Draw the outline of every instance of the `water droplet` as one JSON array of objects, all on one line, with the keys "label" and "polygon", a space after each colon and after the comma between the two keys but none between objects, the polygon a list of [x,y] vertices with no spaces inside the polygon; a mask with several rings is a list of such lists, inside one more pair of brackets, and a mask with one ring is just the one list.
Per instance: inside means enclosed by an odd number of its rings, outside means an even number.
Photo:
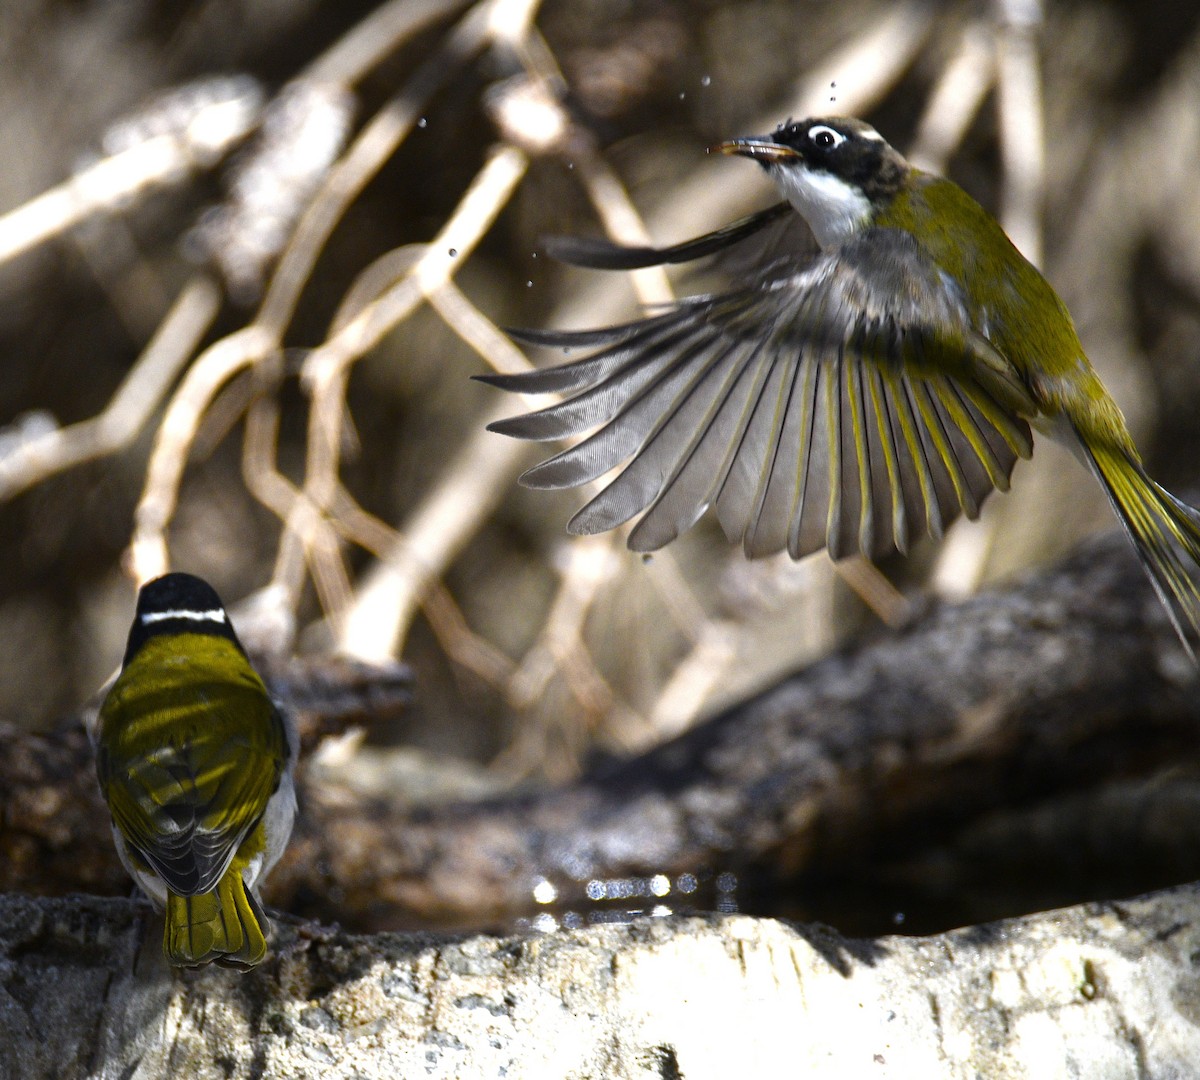
[{"label": "water droplet", "polygon": [[423,129],[427,127],[428,122],[426,117],[420,117],[417,121],[417,128]]},{"label": "water droplet", "polygon": [[573,170],[575,166],[573,162],[568,162],[567,165],[567,169],[569,170]]},{"label": "water droplet", "polygon": [[532,288],[534,284],[532,280],[527,280],[526,283],[526,287],[528,288]]},{"label": "water droplet", "polygon": [[707,75],[703,75],[700,80],[700,84],[702,87],[706,87],[710,86],[712,81],[711,76]]},{"label": "water droplet", "polygon": [[684,101],[686,96],[685,92],[680,92],[679,95],[679,100]]},{"label": "water droplet", "polygon": [[535,251],[531,252],[531,256],[533,259],[537,259],[539,254]]},{"label": "water droplet", "polygon": [[451,258],[456,258],[458,253],[456,248],[452,247],[448,249],[448,253]]}]

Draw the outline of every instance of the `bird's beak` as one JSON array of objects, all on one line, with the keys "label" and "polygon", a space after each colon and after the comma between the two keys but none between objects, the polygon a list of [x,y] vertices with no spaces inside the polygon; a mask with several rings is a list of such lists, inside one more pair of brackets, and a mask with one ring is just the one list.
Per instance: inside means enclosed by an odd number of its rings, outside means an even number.
[{"label": "bird's beak", "polygon": [[769,138],[759,137],[731,139],[708,147],[708,153],[717,152],[730,155],[740,155],[754,159],[763,164],[773,164],[802,156],[795,149],[778,143]]}]

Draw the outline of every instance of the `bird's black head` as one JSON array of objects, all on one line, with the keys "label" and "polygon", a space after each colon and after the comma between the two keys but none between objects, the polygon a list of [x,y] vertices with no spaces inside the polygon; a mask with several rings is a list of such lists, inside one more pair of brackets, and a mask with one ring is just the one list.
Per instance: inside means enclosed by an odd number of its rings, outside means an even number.
[{"label": "bird's black head", "polygon": [[137,616],[157,615],[174,610],[206,611],[218,609],[224,610],[217,592],[203,579],[187,573],[172,572],[153,580],[144,585],[139,592],[137,604]]},{"label": "bird's black head", "polygon": [[157,635],[173,633],[201,633],[225,637],[241,647],[219,596],[207,582],[193,575],[178,572],[165,575],[144,585],[139,593],[134,621],[131,628],[124,660],[127,665],[146,640]]},{"label": "bird's black head", "polygon": [[831,117],[785,122],[768,136],[734,139],[712,148],[724,153],[750,157],[765,167],[783,195],[808,222],[819,244],[825,249],[845,241],[874,220],[877,213],[890,203],[905,182],[909,167],[905,161],[871,126],[853,118]]},{"label": "bird's black head", "polygon": [[800,169],[810,173],[828,175],[861,192],[873,205],[887,199],[900,188],[907,166],[906,162],[871,126],[858,119],[846,117],[819,117],[798,121],[787,120],[768,136],[731,140],[716,147],[721,152],[751,157],[767,168],[787,172]]}]

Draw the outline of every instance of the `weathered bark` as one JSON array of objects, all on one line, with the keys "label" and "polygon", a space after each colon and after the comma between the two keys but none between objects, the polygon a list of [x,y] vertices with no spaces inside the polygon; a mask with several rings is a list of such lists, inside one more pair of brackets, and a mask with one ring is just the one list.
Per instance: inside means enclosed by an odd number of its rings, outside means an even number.
[{"label": "weathered bark", "polygon": [[[565,903],[579,902],[588,880],[690,872],[707,867],[788,875],[832,872],[869,856],[905,854],[906,835],[947,836],[978,816],[1193,758],[1200,718],[1197,678],[1122,538],[1112,535],[1046,573],[957,605],[932,605],[906,629],[826,659],[650,753],[595,770],[568,786],[422,810],[307,785],[300,827],[267,895],[281,907],[372,928],[434,923],[469,925],[531,910],[533,885],[547,878]],[[69,738],[60,744],[39,743],[39,754],[63,753],[62,785],[28,783],[19,744],[0,755],[5,807],[0,849],[27,855],[0,863],[0,888],[34,890],[123,888],[83,745]]]},{"label": "weathered bark", "polygon": [[219,968],[183,974],[166,971],[159,949],[161,926],[136,902],[112,899],[0,897],[0,1074],[12,1080],[187,1077],[193,1080],[320,1076],[324,1078],[497,1077],[597,1080],[803,1076],[807,1078],[1022,1078],[1084,1076],[1092,1080],[1177,1080],[1194,1076],[1200,1051],[1200,886],[1191,886],[1123,903],[1096,904],[923,938],[845,939],[827,930],[741,916],[655,919],[519,938],[313,935],[281,927],[272,957],[247,976]]},{"label": "weathered bark", "polygon": [[956,605],[934,606],[905,631],[832,657],[646,755],[598,770],[567,787],[440,810],[433,814],[363,815],[359,807],[313,809],[321,829],[305,832],[283,877],[285,890],[298,869],[322,862],[342,888],[338,905],[368,922],[380,908],[434,918],[527,910],[533,883],[546,876],[571,903],[590,879],[676,873],[716,865],[731,869],[768,865],[778,875],[832,867],[896,845],[904,831],[954,826],[985,812],[1193,755],[1200,721],[1196,676],[1120,537],[1112,537],[1022,584]]}]

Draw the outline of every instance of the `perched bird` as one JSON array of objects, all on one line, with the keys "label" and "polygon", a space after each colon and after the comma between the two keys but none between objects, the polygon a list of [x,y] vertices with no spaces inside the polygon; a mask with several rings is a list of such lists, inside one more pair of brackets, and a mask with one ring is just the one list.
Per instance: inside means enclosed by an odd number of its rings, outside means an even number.
[{"label": "perched bird", "polygon": [[203,579],[173,572],[141,588],[121,672],[101,705],[95,736],[99,783],[110,810],[117,852],[131,876],[165,915],[164,952],[171,964],[196,967],[213,961],[237,968],[251,968],[266,957],[266,918],[254,890],[282,854],[290,834],[296,807],[293,776],[298,741],[290,724],[275,706],[242,648],[216,593]]},{"label": "perched bird", "polygon": [[562,403],[492,424],[491,429],[517,438],[547,440],[596,433],[523,474],[523,485],[555,489],[586,484],[627,460],[624,470],[569,522],[570,532],[587,534],[610,529],[642,512],[627,541],[634,551],[654,551],[672,540],[713,506],[726,535],[755,557],[786,549],[794,559],[826,547],[833,558],[904,551],[920,530],[937,537],[960,511],[973,519],[992,488],[1006,490],[1015,461],[1032,453],[1031,425],[1066,442],[1101,483],[1181,637],[1185,623],[1200,632],[1200,599],[1195,574],[1200,556],[1200,514],[1148,478],[1119,410],[1087,359],[1066,307],[1039,271],[1018,252],[996,221],[955,183],[914,168],[869,125],[853,118],[831,117],[784,123],[768,136],[733,139],[711,149],[757,160],[786,200],[717,231],[669,248],[623,248],[600,241],[558,239],[549,250],[565,262],[613,270],[680,262],[716,252],[799,213],[816,241],[808,249],[766,254],[728,291],[688,298],[636,322],[588,332],[513,332],[517,339],[536,345],[595,350],[581,360],[524,374],[481,376],[483,381],[512,392],[568,394]]}]

